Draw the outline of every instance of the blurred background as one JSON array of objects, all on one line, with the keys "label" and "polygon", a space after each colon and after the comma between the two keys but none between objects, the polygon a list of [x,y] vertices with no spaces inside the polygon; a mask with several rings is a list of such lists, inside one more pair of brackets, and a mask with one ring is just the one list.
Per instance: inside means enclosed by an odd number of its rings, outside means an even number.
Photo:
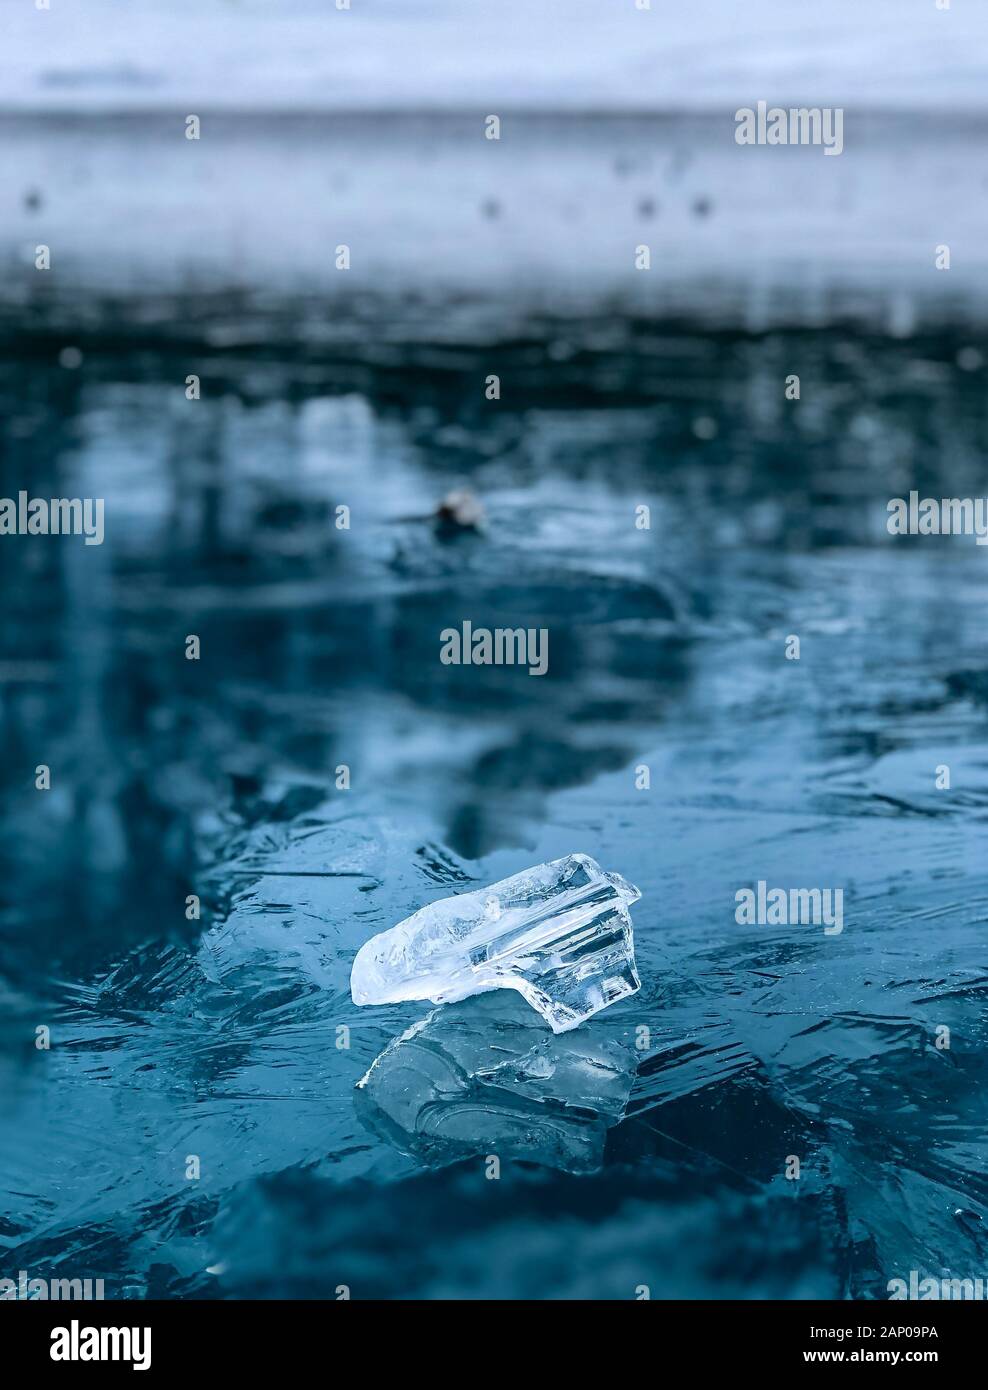
[{"label": "blurred background", "polygon": [[[195,3],[0,0],[0,495],[104,497],[106,542],[8,536],[0,545],[0,1276],[103,1277],[108,1296],[462,1298],[885,1297],[890,1278],[988,1271],[985,1050],[988,764],[984,551],[970,538],[888,538],[889,497],[988,495],[988,14],[963,0],[830,0],[805,16],[780,0],[637,9],[633,0],[383,0]],[[561,1040],[500,994],[435,1012],[417,1036],[397,1043],[428,1007],[353,1008],[348,991],[353,952],[417,906],[578,849],[642,887],[634,915],[642,992]],[[439,664],[439,630],[462,623],[549,628],[550,673]],[[737,925],[734,893],[755,883],[845,888],[845,931]],[[736,145],[734,111],[757,103],[844,108],[844,151]],[[437,525],[440,499],[468,486],[484,510],[479,529]],[[372,1093],[354,1086],[379,1056]]]}]

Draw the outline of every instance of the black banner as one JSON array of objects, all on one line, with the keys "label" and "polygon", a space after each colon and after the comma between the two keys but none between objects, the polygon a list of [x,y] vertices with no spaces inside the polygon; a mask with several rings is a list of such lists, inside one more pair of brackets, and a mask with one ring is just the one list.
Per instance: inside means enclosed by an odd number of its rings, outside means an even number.
[{"label": "black banner", "polygon": [[[408,1361],[421,1371],[421,1347],[449,1333],[451,1314],[449,1305],[413,1302],[390,1303],[343,1300],[333,1305],[320,1302],[120,1302],[90,1303],[12,1302],[0,1312],[5,1358],[13,1354],[27,1375],[59,1363],[82,1369],[170,1373],[250,1371],[254,1375],[284,1369],[285,1358],[352,1345],[351,1337],[368,1338],[376,1361],[383,1331],[386,1346],[407,1348]],[[984,1338],[982,1309],[952,1302],[921,1303],[667,1302],[594,1305],[593,1356],[600,1356],[603,1329],[611,1329],[627,1347],[638,1337],[660,1338],[663,1360],[687,1361],[693,1368],[742,1372],[866,1364],[958,1368],[967,1364]],[[490,1336],[491,1317],[516,1324],[518,1338],[530,1339],[538,1324],[553,1343],[552,1357],[584,1370],[587,1305],[576,1303],[460,1303],[452,1314],[458,1343],[473,1330],[484,1340],[483,1363],[487,1374],[500,1363],[516,1370],[520,1344],[512,1335]]]}]

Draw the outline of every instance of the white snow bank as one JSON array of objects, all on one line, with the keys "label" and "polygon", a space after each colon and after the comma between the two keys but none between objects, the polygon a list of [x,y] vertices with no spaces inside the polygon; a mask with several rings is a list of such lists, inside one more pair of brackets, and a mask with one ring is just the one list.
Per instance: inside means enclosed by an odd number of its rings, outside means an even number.
[{"label": "white snow bank", "polygon": [[691,110],[752,105],[759,97],[777,103],[980,110],[988,109],[988,2],[955,0],[943,11],[931,0],[652,0],[648,11],[636,8],[640,0],[350,0],[350,10],[338,10],[334,0],[50,0],[51,10],[37,10],[32,0],[0,0],[0,108],[25,110],[226,109],[358,110],[393,108]]}]

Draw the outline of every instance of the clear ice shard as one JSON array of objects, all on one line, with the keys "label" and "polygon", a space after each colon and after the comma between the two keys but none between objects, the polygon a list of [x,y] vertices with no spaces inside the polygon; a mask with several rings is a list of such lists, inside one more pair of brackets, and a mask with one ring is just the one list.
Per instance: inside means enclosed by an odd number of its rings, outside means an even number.
[{"label": "clear ice shard", "polygon": [[409,1000],[451,1002],[499,988],[513,988],[544,1017],[556,1034],[570,1030],[605,1007],[639,990],[629,906],[640,898],[640,891],[616,873],[607,872],[590,856],[577,853],[525,870],[481,890],[437,900],[364,944],[353,962],[350,991],[356,1005],[376,1005]]}]

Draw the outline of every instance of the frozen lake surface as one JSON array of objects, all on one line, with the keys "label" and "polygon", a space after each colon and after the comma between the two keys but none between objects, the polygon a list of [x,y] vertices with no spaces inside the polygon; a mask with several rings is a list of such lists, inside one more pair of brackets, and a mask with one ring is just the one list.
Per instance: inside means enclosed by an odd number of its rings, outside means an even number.
[{"label": "frozen lake surface", "polygon": [[[4,744],[28,755],[3,761],[2,1267],[106,1278],[108,1292],[352,1296],[636,1296],[873,1296],[911,1269],[963,1277],[984,1269],[988,746],[983,549],[965,539],[891,542],[883,529],[888,488],[984,493],[985,365],[963,331],[899,340],[804,331],[756,337],[599,326],[594,334],[476,348],[438,343],[381,351],[91,348],[78,368],[59,366],[44,335],[7,353],[2,376],[5,496],[28,463],[36,486],[106,496],[107,542],[96,550],[52,540],[31,572],[7,571],[1,677]],[[348,976],[356,948],[419,906],[577,849],[617,869],[643,890],[633,916],[642,991],[562,1039],[532,1035],[533,1012],[500,995],[457,1004],[393,1051],[430,1005],[352,1006]],[[478,623],[549,627],[550,672],[440,665],[438,631],[466,614]],[[738,926],[734,894],[756,882],[844,887],[844,928]],[[487,507],[485,531],[449,538],[422,517],[452,484],[469,480]],[[492,366],[514,385],[495,412],[477,387]],[[797,364],[802,401],[762,388]],[[381,1054],[381,1090],[360,1105],[356,1084]],[[45,798],[26,775],[44,755],[56,774]],[[498,1182],[484,1176],[489,1143],[505,1156]],[[186,371],[202,374],[203,400],[185,401]],[[201,634],[202,661],[184,661],[186,633]],[[185,920],[187,893],[203,896],[203,922]],[[341,500],[353,509],[350,533],[331,525]],[[39,1021],[53,1030],[49,1053],[32,1046]],[[635,507],[651,506],[652,530],[635,530]],[[791,633],[802,637],[800,662],[782,656]]]},{"label": "frozen lake surface", "polygon": [[[889,497],[988,495],[988,97],[984,5],[833,0],[818,13],[770,0],[745,5],[506,0],[470,10],[452,0],[271,4],[3,0],[0,69],[0,494],[105,498],[106,543],[0,544],[0,1273],[102,1278],[110,1296],[459,1298],[886,1297],[889,1279],[988,1273],[986,1137],[988,714],[984,550],[970,538],[889,538]],[[640,991],[559,1037],[513,995],[356,1008],[348,985],[356,951],[416,909],[579,850],[641,888],[633,914]],[[845,153],[736,145],[734,109],[760,101],[845,107]],[[440,663],[440,632],[462,623],[548,631],[549,672]],[[843,929],[738,923],[735,894],[758,884],[843,890]],[[485,523],[469,533],[435,525],[435,504],[464,485],[481,499]],[[503,115],[501,141],[484,140],[487,114]],[[52,767],[51,791],[33,789],[37,764]]]}]

